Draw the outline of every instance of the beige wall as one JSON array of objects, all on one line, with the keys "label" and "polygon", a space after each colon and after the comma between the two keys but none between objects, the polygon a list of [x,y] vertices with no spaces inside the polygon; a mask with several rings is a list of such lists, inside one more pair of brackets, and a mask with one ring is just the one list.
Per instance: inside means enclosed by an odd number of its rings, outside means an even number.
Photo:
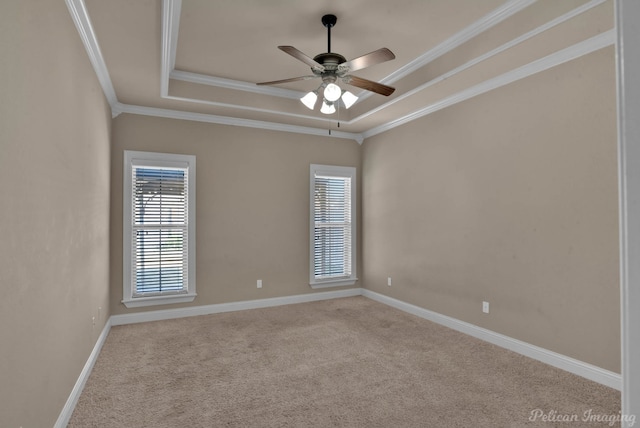
[{"label": "beige wall", "polygon": [[[617,176],[614,47],[610,47],[493,91],[366,140],[363,147],[363,211],[364,287],[615,372],[620,371]],[[490,301],[490,314],[482,314],[482,300]],[[392,288],[386,285],[388,275],[393,278]]]},{"label": "beige wall", "polygon": [[[310,293],[309,279],[309,165],[313,163],[359,167],[360,147],[355,141],[212,124],[123,114],[113,121],[111,222],[111,306],[113,314],[230,302]],[[123,150],[136,150],[196,155],[197,175],[196,180],[197,296],[193,303],[128,309],[122,303],[122,202]],[[256,289],[256,279],[263,279],[263,289]]]},{"label": "beige wall", "polygon": [[[182,306],[173,305],[127,310],[122,304],[122,164],[124,149],[193,154],[197,156],[197,297],[191,306],[310,293],[308,282],[308,170],[311,163],[357,166],[362,200],[358,253],[359,285],[613,371],[619,371],[619,299],[614,50],[608,48],[441,111],[367,140],[361,148],[354,141],[123,114],[112,122],[100,87],[63,1],[0,2],[0,196],[0,221],[3,239],[0,249],[0,282],[5,296],[0,302],[0,427],[53,426],[109,315]],[[491,314],[481,314],[481,301],[491,302]],[[386,287],[386,277],[393,277],[393,287]],[[261,290],[254,285],[259,278],[265,282]]]},{"label": "beige wall", "polygon": [[[3,294],[0,305],[0,427],[51,427],[57,419],[109,315],[108,287],[110,124],[110,112],[64,1],[0,1],[0,196],[0,227],[2,231],[0,250],[0,286]],[[95,327],[91,321],[97,316]]]}]

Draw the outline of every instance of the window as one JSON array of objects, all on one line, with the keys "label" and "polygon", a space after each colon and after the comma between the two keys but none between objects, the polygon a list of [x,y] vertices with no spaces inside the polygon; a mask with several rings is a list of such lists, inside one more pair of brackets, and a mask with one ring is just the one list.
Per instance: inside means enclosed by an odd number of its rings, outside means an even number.
[{"label": "window", "polygon": [[356,240],[355,207],[356,195],[355,168],[317,165],[312,164],[310,168],[310,284],[312,288],[348,285],[352,285],[357,281],[356,272],[355,244]]},{"label": "window", "polygon": [[194,301],[195,291],[195,156],[125,151],[124,169],[123,234],[123,303],[128,307],[144,306]]}]

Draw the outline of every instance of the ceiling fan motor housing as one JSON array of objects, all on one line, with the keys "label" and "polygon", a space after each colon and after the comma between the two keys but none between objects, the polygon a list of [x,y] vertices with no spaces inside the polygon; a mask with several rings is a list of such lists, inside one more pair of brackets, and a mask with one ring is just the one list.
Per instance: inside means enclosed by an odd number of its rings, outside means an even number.
[{"label": "ceiling fan motor housing", "polygon": [[334,27],[337,21],[337,17],[335,15],[331,14],[327,14],[322,17],[322,22],[325,27],[329,28]]},{"label": "ceiling fan motor housing", "polygon": [[314,61],[318,62],[324,66],[324,71],[320,71],[312,69],[314,73],[322,78],[323,82],[327,83],[331,83],[335,82],[337,77],[340,77],[340,74],[338,70],[338,66],[343,63],[346,62],[346,58],[339,54],[335,53],[322,53],[314,57]]}]

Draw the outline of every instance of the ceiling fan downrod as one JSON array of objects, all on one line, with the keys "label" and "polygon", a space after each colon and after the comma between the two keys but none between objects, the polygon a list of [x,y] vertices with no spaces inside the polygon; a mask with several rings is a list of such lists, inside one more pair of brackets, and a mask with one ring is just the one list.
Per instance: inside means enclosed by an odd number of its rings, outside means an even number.
[{"label": "ceiling fan downrod", "polygon": [[328,48],[327,53],[331,53],[331,28],[335,25],[337,21],[337,17],[335,15],[331,14],[327,14],[322,17],[322,21],[323,25],[327,28],[328,34]]}]

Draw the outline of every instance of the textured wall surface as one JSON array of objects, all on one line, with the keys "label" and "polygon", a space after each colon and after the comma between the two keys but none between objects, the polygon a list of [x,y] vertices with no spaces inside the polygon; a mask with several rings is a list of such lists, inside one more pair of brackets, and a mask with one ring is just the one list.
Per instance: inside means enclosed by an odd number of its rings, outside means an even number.
[{"label": "textured wall surface", "polygon": [[[620,372],[620,323],[615,80],[614,48],[610,47],[485,94],[366,140],[363,147],[363,215],[364,287],[615,372]],[[482,314],[482,301],[490,301],[490,314]],[[389,275],[393,280],[393,287],[386,286]]]},{"label": "textured wall surface", "polygon": [[[309,285],[309,164],[324,164],[356,167],[359,175],[360,147],[356,141],[168,119],[154,118],[124,114],[114,119],[113,132],[111,222],[111,306],[113,314],[186,306],[194,306],[301,294],[313,292]],[[128,309],[122,303],[122,190],[124,150],[188,154],[196,155],[196,254],[197,296],[193,303]],[[263,279],[263,288],[257,290],[256,279]]]},{"label": "textured wall surface", "polygon": [[109,239],[109,220],[110,111],[65,3],[27,0],[0,4],[0,163],[0,221],[2,232],[0,251],[0,281],[3,297],[0,302],[0,427],[50,427],[54,425],[108,317]]}]

